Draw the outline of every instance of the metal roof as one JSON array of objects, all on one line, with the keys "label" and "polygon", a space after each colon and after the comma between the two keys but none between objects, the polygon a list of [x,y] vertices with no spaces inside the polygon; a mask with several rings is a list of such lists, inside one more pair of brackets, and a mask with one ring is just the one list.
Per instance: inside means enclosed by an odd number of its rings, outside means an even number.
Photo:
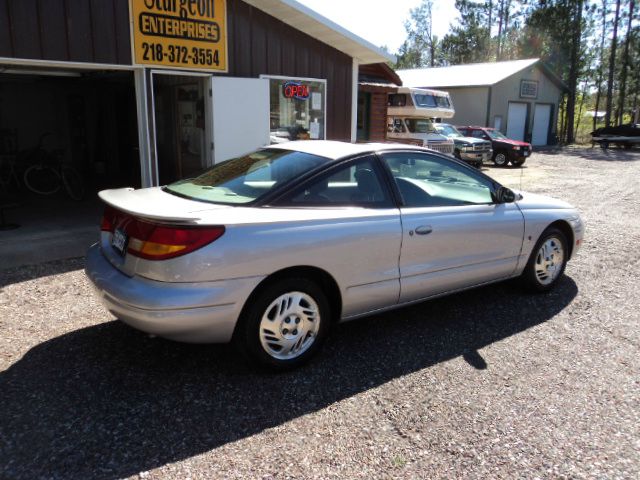
[{"label": "metal roof", "polygon": [[361,64],[379,63],[388,61],[395,62],[396,57],[358,36],[309,8],[293,0],[242,0],[245,2],[306,34],[323,42],[357,60]]},{"label": "metal roof", "polygon": [[[541,59],[530,59],[500,62],[481,63],[441,67],[410,69],[397,71],[405,86],[438,88],[445,87],[457,87],[488,86],[493,85],[525,69],[538,63]],[[547,74],[555,81],[560,81],[541,61],[540,65]]]}]

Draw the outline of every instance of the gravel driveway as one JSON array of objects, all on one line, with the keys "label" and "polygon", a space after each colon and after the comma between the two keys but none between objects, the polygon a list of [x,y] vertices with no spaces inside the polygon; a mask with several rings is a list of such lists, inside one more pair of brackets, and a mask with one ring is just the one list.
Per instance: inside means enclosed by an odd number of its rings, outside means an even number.
[{"label": "gravel driveway", "polygon": [[511,284],[499,284],[339,326],[318,358],[300,371],[277,375],[252,372],[229,347],[183,345],[146,336],[118,322],[96,302],[82,271],[82,258],[0,272],[0,479],[141,478],[359,478],[638,478],[640,474],[640,205],[640,151],[575,149],[536,153],[522,169],[487,169],[509,186],[560,197],[579,207],[587,224],[586,243],[557,289],[549,295],[527,295]]}]

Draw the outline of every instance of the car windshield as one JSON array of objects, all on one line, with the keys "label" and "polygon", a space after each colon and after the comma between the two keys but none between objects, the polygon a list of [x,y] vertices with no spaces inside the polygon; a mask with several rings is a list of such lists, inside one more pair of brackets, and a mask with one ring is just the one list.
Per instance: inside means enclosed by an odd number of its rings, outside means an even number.
[{"label": "car windshield", "polygon": [[164,187],[165,191],[185,198],[207,202],[226,204],[247,204],[255,201],[266,195],[280,185],[290,180],[313,170],[329,161],[329,159],[311,154],[294,151],[275,149],[262,149],[256,152],[220,163],[206,170],[196,177],[181,180]]},{"label": "car windshield", "polygon": [[436,132],[432,122],[428,119],[405,118],[405,122],[409,132],[414,133],[432,133]]},{"label": "car windshield", "polygon": [[499,131],[497,130],[487,130],[487,133],[492,137],[490,138],[499,139],[507,139],[507,137]]},{"label": "car windshield", "polygon": [[463,135],[454,127],[450,125],[445,125],[439,124],[441,125],[436,125],[436,130],[440,133],[448,137],[452,138],[463,137]]}]

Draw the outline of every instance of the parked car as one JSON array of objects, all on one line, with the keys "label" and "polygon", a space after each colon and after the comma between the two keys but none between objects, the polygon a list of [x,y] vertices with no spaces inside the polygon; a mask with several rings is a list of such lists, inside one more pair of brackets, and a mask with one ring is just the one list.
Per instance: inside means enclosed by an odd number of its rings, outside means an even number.
[{"label": "parked car", "polygon": [[493,161],[496,166],[505,167],[510,163],[514,166],[521,166],[532,153],[532,147],[530,143],[514,140],[508,138],[498,130],[493,128],[473,126],[457,126],[458,130],[465,135],[491,141],[493,149]]},{"label": "parked car", "polygon": [[518,277],[534,291],[548,291],[558,283],[567,263],[581,244],[584,229],[577,211],[567,203],[535,194],[514,192],[475,169],[451,157],[424,148],[397,144],[355,144],[327,141],[295,141],[263,148],[253,153],[215,165],[198,176],[161,187],[107,189],[98,194],[106,204],[99,242],[88,250],[85,270],[106,307],[118,318],[139,330],[182,342],[233,342],[253,360],[276,369],[289,368],[304,362],[318,350],[335,322],[349,320],[489,283]]},{"label": "parked car", "polygon": [[491,141],[473,137],[465,136],[453,126],[445,123],[436,123],[434,125],[437,132],[449,138],[454,141],[454,156],[478,168],[482,166],[483,162],[492,158],[493,151]]}]

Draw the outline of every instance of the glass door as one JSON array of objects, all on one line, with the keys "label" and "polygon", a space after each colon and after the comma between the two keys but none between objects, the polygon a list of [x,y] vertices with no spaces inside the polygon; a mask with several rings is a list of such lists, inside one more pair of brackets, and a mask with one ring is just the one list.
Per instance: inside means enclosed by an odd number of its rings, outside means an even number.
[{"label": "glass door", "polygon": [[185,75],[155,71],[151,73],[153,94],[153,106],[155,134],[155,153],[160,185],[165,185],[179,179],[189,178],[211,165],[211,116],[208,99],[210,88],[210,76]]}]

